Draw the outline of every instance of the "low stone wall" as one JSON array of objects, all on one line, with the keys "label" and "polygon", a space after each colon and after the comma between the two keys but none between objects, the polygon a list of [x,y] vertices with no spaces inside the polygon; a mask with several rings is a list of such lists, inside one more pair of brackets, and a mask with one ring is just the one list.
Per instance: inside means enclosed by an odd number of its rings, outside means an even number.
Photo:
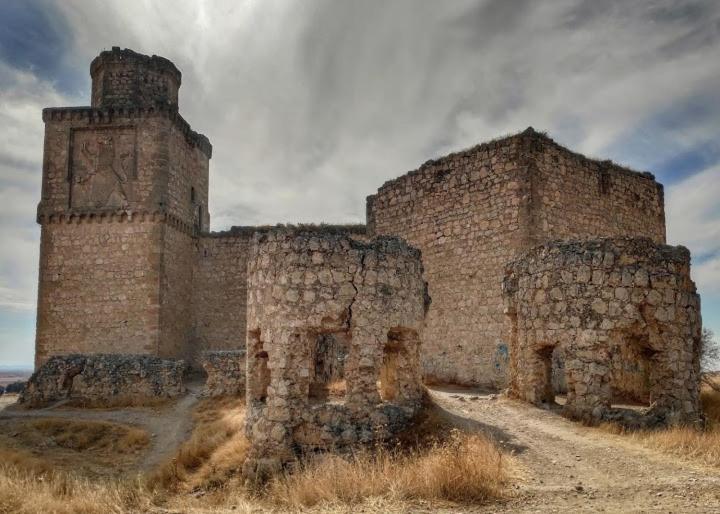
[{"label": "low stone wall", "polygon": [[185,362],[181,360],[170,360],[144,355],[100,354],[96,355],[72,355],[52,357],[31,376],[18,402],[31,407],[40,407],[59,400],[68,399],[91,404],[138,404],[176,397],[184,393],[183,377],[186,367]]},{"label": "low stone wall", "polygon": [[[699,356],[701,323],[698,296],[690,275],[690,257],[687,249],[656,244],[647,239],[604,239],[592,241],[556,242],[537,247],[507,266],[503,289],[511,332],[510,393],[535,404],[553,403],[560,380],[556,376],[563,371],[553,366],[554,355],[562,355],[567,393],[565,410],[569,415],[591,421],[606,419],[624,420],[635,417],[639,426],[693,421],[699,418]],[[645,404],[645,410],[624,409],[641,414],[629,417],[613,406],[628,402]]]},{"label": "low stone wall", "polygon": [[261,480],[301,454],[329,450],[385,438],[402,429],[419,409],[423,392],[420,361],[420,338],[428,302],[420,252],[399,239],[385,237],[362,242],[343,232],[295,229],[276,229],[254,236],[248,270],[248,380],[246,432],[252,446],[242,471],[249,480]]},{"label": "low stone wall", "polygon": [[201,363],[207,375],[205,387],[205,394],[210,397],[225,396],[238,396],[244,394],[245,390],[246,374],[246,354],[245,350],[232,350],[230,351],[208,351],[201,354]]}]

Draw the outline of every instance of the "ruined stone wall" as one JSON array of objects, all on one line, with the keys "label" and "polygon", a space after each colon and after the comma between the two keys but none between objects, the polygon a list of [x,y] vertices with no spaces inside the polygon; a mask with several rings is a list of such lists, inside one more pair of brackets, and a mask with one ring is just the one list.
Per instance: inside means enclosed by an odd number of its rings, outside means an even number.
[{"label": "ruined stone wall", "polygon": [[154,353],[158,351],[159,317],[160,243],[163,229],[161,219],[151,215],[137,215],[130,219],[126,216],[110,216],[59,221],[42,224],[36,341],[36,368],[53,355],[75,353],[114,352],[125,353]]},{"label": "ruined stone wall", "polygon": [[70,400],[83,404],[94,405],[137,404],[176,397],[184,393],[183,376],[185,365],[181,360],[166,360],[144,355],[76,355],[54,356],[36,370],[28,381],[19,402],[30,407],[41,407],[60,400]]},{"label": "ruined stone wall", "polygon": [[569,414],[589,420],[613,419],[612,404],[632,400],[642,401],[650,407],[643,420],[649,424],[691,421],[698,417],[700,320],[699,298],[690,276],[690,257],[687,249],[656,244],[649,239],[604,239],[600,240],[556,242],[537,247],[507,266],[503,287],[510,330],[511,353],[510,382],[511,393],[533,403],[553,403],[555,392],[552,387],[552,354],[559,347],[564,356],[567,397],[565,409]]},{"label": "ruined stone wall", "polygon": [[255,234],[248,267],[247,431],[252,447],[244,468],[245,477],[259,478],[294,459],[299,452],[320,450],[382,438],[402,427],[418,408],[422,392],[419,358],[419,349],[426,304],[425,289],[419,252],[395,238],[381,238],[366,242],[354,240],[346,234],[317,230],[276,229]]},{"label": "ruined stone wall", "polygon": [[508,352],[501,289],[504,265],[525,250],[554,238],[581,238],[601,235],[634,236],[646,234],[659,242],[664,241],[664,225],[662,189],[651,177],[579,156],[556,144],[548,137],[529,129],[521,134],[485,144],[426,163],[417,170],[383,185],[367,202],[368,226],[372,233],[397,235],[421,249],[433,303],[428,316],[423,352],[423,366],[427,378],[445,381],[503,386],[506,382]]},{"label": "ruined stone wall", "polygon": [[240,350],[207,351],[202,353],[200,358],[202,366],[207,375],[205,386],[205,394],[210,397],[227,396],[238,396],[244,394],[246,383],[246,353],[244,349]]},{"label": "ruined stone wall", "polygon": [[204,350],[228,350],[245,348],[247,304],[247,264],[250,243],[253,233],[253,229],[234,229],[228,232],[205,234],[199,240],[196,252],[196,263],[193,286],[193,308],[195,320],[195,347]]}]

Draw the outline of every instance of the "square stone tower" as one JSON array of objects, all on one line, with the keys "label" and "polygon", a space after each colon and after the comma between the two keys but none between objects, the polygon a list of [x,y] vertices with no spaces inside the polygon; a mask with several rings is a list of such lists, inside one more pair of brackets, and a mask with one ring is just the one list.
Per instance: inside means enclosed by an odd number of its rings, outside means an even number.
[{"label": "square stone tower", "polygon": [[131,353],[183,358],[192,354],[192,271],[195,255],[195,235],[209,230],[208,197],[208,175],[212,146],[206,137],[193,131],[177,110],[181,73],[169,60],[117,48],[103,52],[91,62],[92,106],[43,109],[45,129],[42,194],[36,219],[41,226],[41,246],[36,345],[36,367],[53,355],[73,353]]},{"label": "square stone tower", "polygon": [[432,303],[427,319],[422,357],[425,376],[437,381],[502,387],[506,386],[509,350],[501,287],[504,266],[526,250],[549,241],[606,237],[646,237],[657,243],[665,243],[664,188],[648,173],[635,172],[608,161],[593,160],[564,148],[544,134],[529,128],[524,132],[486,143],[427,162],[418,169],[388,182],[367,199],[367,223],[370,234],[399,236],[421,250]]}]

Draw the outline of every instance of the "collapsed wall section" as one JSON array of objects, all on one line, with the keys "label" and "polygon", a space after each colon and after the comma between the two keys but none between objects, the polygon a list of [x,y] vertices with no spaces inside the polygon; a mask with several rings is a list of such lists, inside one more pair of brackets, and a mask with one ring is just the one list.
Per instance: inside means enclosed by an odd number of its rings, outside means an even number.
[{"label": "collapsed wall section", "polygon": [[335,231],[279,229],[254,234],[248,267],[247,432],[252,448],[244,467],[245,477],[260,480],[303,453],[330,449],[384,438],[403,427],[420,406],[422,387],[419,358],[420,340],[427,300],[420,253],[397,238],[378,238],[365,243]]},{"label": "collapsed wall section", "polygon": [[603,235],[632,237],[647,235],[657,242],[665,242],[662,188],[649,174],[637,173],[606,162],[593,161],[565,149],[544,135],[529,129],[520,134],[491,142],[426,163],[417,170],[385,184],[367,200],[367,222],[372,234],[398,235],[421,249],[433,304],[428,315],[422,365],[427,378],[441,381],[503,386],[507,379],[508,349],[501,291],[504,265],[522,252],[546,241],[558,238],[584,239]]},{"label": "collapsed wall section", "polygon": [[694,421],[699,417],[699,362],[701,325],[699,299],[690,276],[690,257],[687,249],[656,244],[648,239],[604,239],[600,240],[554,242],[537,247],[507,266],[503,285],[511,346],[510,393],[535,404],[553,404],[557,392],[553,383],[553,355],[559,350],[563,357],[567,396],[564,408],[569,415],[596,422],[604,419],[628,421],[613,405],[632,401],[644,404],[647,408],[635,423],[647,425]]},{"label": "collapsed wall section", "polygon": [[36,370],[28,381],[19,399],[19,403],[35,408],[45,406],[50,403],[67,400],[90,406],[138,405],[176,397],[184,393],[183,376],[186,364],[181,360],[166,360],[151,356],[126,354],[122,355],[104,354],[85,355],[73,354],[72,355],[54,356]]}]

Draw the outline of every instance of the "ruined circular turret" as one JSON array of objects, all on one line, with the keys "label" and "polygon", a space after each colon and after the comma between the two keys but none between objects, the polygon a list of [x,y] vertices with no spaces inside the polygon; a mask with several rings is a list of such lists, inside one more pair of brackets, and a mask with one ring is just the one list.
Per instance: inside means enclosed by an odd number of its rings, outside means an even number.
[{"label": "ruined circular turret", "polygon": [[151,56],[140,54],[128,49],[113,48],[109,51],[103,51],[90,64],[90,73],[92,80],[92,107],[100,108],[117,107],[129,108],[134,107],[139,108],[166,105],[174,108],[178,108],[178,91],[181,84],[181,73],[170,60],[155,55]]},{"label": "ruined circular turret", "polygon": [[[699,415],[699,360],[701,323],[698,296],[690,275],[690,255],[686,248],[656,244],[648,239],[603,239],[591,241],[562,241],[539,246],[507,266],[503,287],[510,326],[510,389],[512,394],[535,404],[552,403],[555,397],[553,382],[567,389],[565,409],[568,414],[591,421],[609,420],[648,425],[695,421]],[[553,380],[557,361],[564,362],[564,380]],[[614,408],[613,404],[642,404],[647,408],[638,410]]]},{"label": "ruined circular turret", "polygon": [[252,448],[244,469],[248,479],[259,478],[275,471],[302,452],[333,448],[385,438],[403,427],[419,408],[422,392],[419,352],[427,300],[420,253],[400,239],[384,237],[365,242],[331,230],[279,229],[255,234],[248,266],[247,413],[246,429]]}]

